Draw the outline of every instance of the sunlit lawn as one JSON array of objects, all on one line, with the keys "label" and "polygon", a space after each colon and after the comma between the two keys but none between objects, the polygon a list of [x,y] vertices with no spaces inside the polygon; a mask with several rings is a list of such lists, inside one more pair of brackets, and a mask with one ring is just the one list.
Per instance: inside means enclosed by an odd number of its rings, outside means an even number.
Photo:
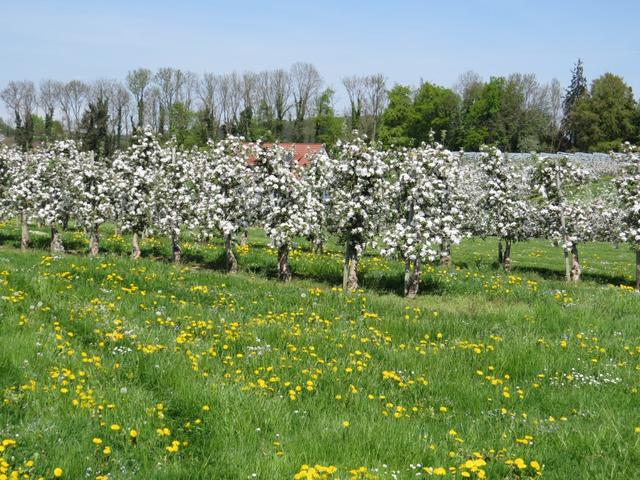
[{"label": "sunlit lawn", "polygon": [[[221,272],[221,244],[186,243],[183,266],[168,264],[169,246],[165,239],[142,241],[145,258],[133,264],[126,256],[128,242],[105,230],[101,243],[110,253],[91,259],[84,254],[86,239],[80,231],[63,234],[68,250],[80,253],[51,258],[44,249],[22,253],[14,248],[19,234],[13,223],[0,229],[0,442],[0,477],[33,478],[136,478],[269,479],[306,478],[419,478],[442,474],[452,478],[623,478],[634,478],[640,468],[640,334],[640,296],[630,291],[633,255],[626,249],[603,244],[583,246],[584,282],[577,286],[564,284],[562,251],[539,240],[514,245],[512,276],[495,269],[496,240],[469,240],[454,251],[452,269],[435,267],[424,275],[421,294],[413,302],[402,299],[402,264],[370,255],[361,264],[363,293],[344,295],[339,290],[342,256],[337,246],[329,244],[325,256],[308,253],[304,241],[292,255],[294,281],[284,285],[274,280],[276,258],[259,231],[251,231],[249,247],[237,250],[242,273],[230,277]],[[46,248],[46,231],[32,226],[34,246]]]}]

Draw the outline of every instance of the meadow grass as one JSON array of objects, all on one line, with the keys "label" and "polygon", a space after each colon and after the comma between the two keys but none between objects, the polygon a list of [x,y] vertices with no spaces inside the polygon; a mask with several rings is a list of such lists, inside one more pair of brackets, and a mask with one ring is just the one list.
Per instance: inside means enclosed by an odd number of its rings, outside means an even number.
[{"label": "meadow grass", "polygon": [[[630,291],[633,253],[601,243],[582,246],[584,281],[577,286],[564,283],[562,252],[541,240],[515,244],[511,276],[494,268],[495,240],[468,240],[452,252],[455,264],[451,269],[431,268],[424,275],[421,294],[413,301],[402,299],[402,264],[369,254],[361,266],[363,291],[345,296],[339,289],[342,256],[336,244],[328,243],[326,255],[310,254],[304,241],[290,256],[295,280],[285,285],[274,280],[276,257],[259,231],[251,231],[249,247],[237,250],[241,272],[232,276],[221,273],[222,245],[186,242],[183,266],[168,264],[169,246],[165,239],[146,239],[141,246],[146,257],[134,263],[121,254],[128,251],[127,239],[105,231],[102,244],[108,253],[91,259],[85,255],[86,239],[80,231],[62,235],[70,253],[53,258],[45,250],[18,251],[16,226],[7,223],[0,231],[0,453],[0,478],[22,478],[128,478],[259,479],[316,478],[425,478],[441,474],[451,478],[633,478],[640,470],[640,296]],[[46,247],[46,231],[32,228],[35,247]]]}]

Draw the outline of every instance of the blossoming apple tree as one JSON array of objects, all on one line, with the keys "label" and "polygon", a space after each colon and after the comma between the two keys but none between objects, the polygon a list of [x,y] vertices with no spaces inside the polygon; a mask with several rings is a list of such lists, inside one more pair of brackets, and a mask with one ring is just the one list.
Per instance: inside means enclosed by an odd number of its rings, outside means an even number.
[{"label": "blossoming apple tree", "polygon": [[156,183],[162,160],[163,150],[154,136],[150,128],[146,128],[137,132],[133,144],[125,151],[116,156],[113,162],[113,168],[116,179],[115,189],[119,192],[116,208],[116,213],[124,231],[132,231],[132,258],[136,259],[140,257],[139,237],[152,225],[156,206]]},{"label": "blossoming apple tree", "polygon": [[33,153],[30,161],[35,162],[32,194],[35,205],[34,216],[51,229],[51,236],[50,249],[52,253],[58,253],[65,250],[59,233],[62,226],[66,224],[74,212],[75,201],[73,185],[77,181],[74,177],[75,170],[72,165],[80,163],[83,156],[78,150],[74,141],[70,140],[56,142],[48,148],[44,148]]},{"label": "blossoming apple tree", "polygon": [[202,157],[195,167],[199,193],[199,197],[196,207],[196,217],[199,227],[206,232],[217,231],[223,236],[225,248],[226,268],[228,272],[233,273],[237,271],[238,265],[233,250],[237,234],[245,230],[249,227],[252,212],[256,209],[256,199],[253,189],[253,173],[247,162],[249,149],[241,138],[230,136],[217,143],[209,142],[210,151]]},{"label": "blossoming apple tree", "polygon": [[507,272],[511,269],[511,251],[512,243],[528,238],[531,232],[532,211],[526,199],[528,193],[524,185],[522,174],[517,172],[515,167],[501,151],[495,147],[482,146],[479,158],[479,164],[482,174],[481,182],[483,186],[479,204],[485,215],[485,222],[483,235],[498,236],[498,262]]},{"label": "blossoming apple tree", "polygon": [[357,265],[366,247],[375,244],[375,237],[382,227],[390,206],[388,201],[389,181],[387,177],[389,170],[386,154],[373,145],[367,144],[364,138],[356,134],[352,141],[340,142],[336,145],[337,153],[331,163],[332,188],[330,192],[329,209],[331,213],[330,224],[332,229],[338,236],[339,241],[345,245],[345,252],[343,274],[343,289],[353,291],[358,288]]},{"label": "blossoming apple tree", "polygon": [[195,213],[199,195],[198,187],[195,176],[194,160],[197,156],[196,152],[178,151],[173,141],[162,150],[157,158],[158,162],[155,182],[153,186],[153,197],[155,201],[153,216],[153,226],[171,239],[172,261],[178,264],[181,260],[182,250],[180,243],[180,234],[183,226],[193,226]]},{"label": "blossoming apple tree", "polygon": [[71,179],[71,188],[73,200],[73,215],[78,224],[84,227],[89,236],[89,255],[96,255],[99,251],[99,227],[106,221],[113,218],[114,210],[114,204],[113,200],[117,194],[114,188],[113,176],[107,159],[96,156],[93,151],[85,154],[77,155],[69,167],[69,172]]},{"label": "blossoming apple tree", "polygon": [[618,154],[614,156],[624,165],[624,172],[619,178],[615,179],[621,224],[620,239],[629,244],[635,252],[636,262],[636,290],[640,291],[640,148],[627,143],[622,154]]},{"label": "blossoming apple tree", "polygon": [[312,226],[319,221],[318,216],[321,206],[313,194],[291,152],[277,145],[266,148],[261,147],[258,143],[255,153],[255,170],[256,186],[255,191],[259,199],[259,207],[260,219],[266,234],[271,239],[271,243],[278,251],[278,278],[287,282],[291,277],[291,270],[288,258],[295,236],[308,236],[312,230]]},{"label": "blossoming apple tree", "polygon": [[579,167],[564,157],[557,159],[542,156],[536,163],[531,179],[534,188],[539,194],[542,200],[539,206],[539,219],[541,223],[541,229],[547,238],[562,246],[565,259],[565,275],[567,281],[578,281],[582,271],[579,258],[578,242],[588,239],[586,221],[586,217],[577,203],[568,201],[565,192],[566,187],[575,187],[585,181],[589,175],[588,171]]},{"label": "blossoming apple tree", "polygon": [[412,298],[418,294],[422,263],[435,261],[442,255],[448,255],[448,250],[442,248],[442,244],[449,245],[459,243],[463,235],[461,227],[463,205],[456,193],[457,184],[458,156],[446,149],[440,143],[422,144],[414,149],[400,151],[397,158],[393,163],[396,176],[395,180],[390,186],[390,201],[395,208],[390,210],[391,221],[383,236],[385,247],[382,251],[383,255],[399,254],[405,263],[405,295]]}]

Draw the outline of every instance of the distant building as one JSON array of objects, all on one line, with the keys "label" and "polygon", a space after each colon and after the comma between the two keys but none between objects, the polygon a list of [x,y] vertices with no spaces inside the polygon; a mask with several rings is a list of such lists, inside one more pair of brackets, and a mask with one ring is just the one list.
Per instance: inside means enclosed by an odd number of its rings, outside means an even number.
[{"label": "distant building", "polygon": [[[307,166],[310,164],[312,156],[318,153],[327,153],[324,144],[316,143],[278,143],[279,146],[291,152],[296,162],[301,166]],[[273,143],[260,143],[261,147],[267,149],[276,144]],[[255,159],[253,158],[249,158],[250,163],[254,163]]]}]

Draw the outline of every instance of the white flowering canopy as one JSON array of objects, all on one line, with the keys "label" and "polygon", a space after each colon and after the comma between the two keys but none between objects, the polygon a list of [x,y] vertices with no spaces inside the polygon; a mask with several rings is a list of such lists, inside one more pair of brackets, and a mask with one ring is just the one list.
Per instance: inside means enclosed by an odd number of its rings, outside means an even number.
[{"label": "white flowering canopy", "polygon": [[113,162],[113,168],[115,175],[115,190],[119,193],[116,208],[116,214],[123,230],[138,233],[142,233],[153,224],[153,218],[156,211],[156,197],[158,177],[163,161],[163,151],[149,127],[137,134],[133,145],[116,156]]},{"label": "white flowering canopy", "polygon": [[463,237],[462,224],[463,219],[464,199],[459,194],[460,179],[459,174],[459,155],[451,152],[438,143],[422,144],[419,148],[400,151],[394,164],[397,176],[396,181],[391,184],[390,195],[393,213],[391,224],[384,234],[385,247],[382,251],[383,255],[399,254],[403,259],[413,261],[435,261],[439,256],[447,253],[441,246],[459,243]]},{"label": "white flowering canopy", "polygon": [[286,247],[292,244],[295,236],[309,236],[315,223],[319,222],[319,216],[322,206],[315,197],[291,152],[277,145],[263,148],[258,144],[255,154],[255,171],[256,185],[255,192],[259,200],[259,218],[272,245],[277,248]]},{"label": "white flowering canopy", "polygon": [[175,239],[179,236],[182,227],[192,225],[196,214],[196,205],[198,201],[199,192],[194,165],[197,157],[196,152],[178,151],[173,141],[161,150],[157,157],[158,161],[155,184],[153,185],[155,202],[154,208],[153,225],[161,232]]},{"label": "white flowering canopy", "polygon": [[194,165],[198,187],[199,197],[195,207],[196,211],[195,220],[200,229],[207,232],[218,231],[224,236],[234,236],[238,231],[248,228],[251,217],[256,208],[256,199],[253,187],[253,173],[247,162],[249,154],[249,147],[238,137],[229,136],[225,140],[215,143],[210,141],[208,153],[197,156]]},{"label": "white flowering canopy", "polygon": [[334,177],[333,179],[331,160],[325,150],[321,149],[320,151],[312,155],[309,160],[309,164],[303,171],[304,177],[307,185],[318,204],[317,217],[316,222],[311,227],[310,238],[318,247],[326,240],[328,216],[328,206],[330,198],[330,193],[333,186]]},{"label": "white flowering canopy", "polygon": [[614,154],[614,156],[624,167],[624,172],[620,177],[615,180],[618,200],[620,226],[619,239],[632,245],[635,250],[640,250],[640,149],[628,143],[624,147],[624,151],[620,154]]},{"label": "white flowering canopy", "polygon": [[480,181],[482,185],[479,204],[484,213],[483,235],[496,236],[500,238],[517,241],[526,239],[534,233],[533,210],[526,198],[529,193],[524,180],[523,172],[514,162],[510,162],[507,156],[496,147],[482,146],[479,158],[479,166],[481,173]]},{"label": "white flowering canopy", "polygon": [[[531,179],[533,188],[540,196],[542,201],[538,209],[538,219],[541,231],[545,237],[562,246],[565,252],[570,251],[575,243],[589,239],[589,229],[585,223],[588,217],[580,204],[568,200],[565,193],[567,187],[574,187],[582,183],[590,177],[590,172],[578,166],[566,158],[556,159],[541,157],[535,166]],[[564,232],[561,230],[564,222]]]},{"label": "white flowering canopy", "polygon": [[76,174],[78,170],[75,165],[82,164],[84,157],[78,150],[74,141],[70,140],[56,142],[48,149],[35,151],[28,163],[35,162],[32,181],[34,208],[33,214],[46,225],[52,227],[57,227],[68,221],[74,212],[76,199],[74,195],[74,187],[77,183]]},{"label": "white flowering canopy", "polygon": [[0,145],[0,216],[7,217],[32,210],[34,189],[33,180],[34,163],[27,164],[27,156],[16,148]]},{"label": "white flowering canopy", "polygon": [[375,246],[375,239],[391,207],[388,200],[390,184],[388,179],[389,167],[387,154],[373,145],[367,144],[363,138],[356,135],[352,141],[336,143],[337,154],[331,162],[331,181],[333,186],[330,192],[329,206],[331,230],[337,233],[342,242],[352,244],[357,258],[361,256],[366,246]]},{"label": "white flowering canopy", "polygon": [[84,154],[77,155],[74,162],[69,165],[69,171],[73,200],[73,215],[78,224],[89,230],[95,230],[102,224],[114,217],[114,199],[118,193],[115,189],[115,179],[107,160],[96,156],[92,152]]}]

